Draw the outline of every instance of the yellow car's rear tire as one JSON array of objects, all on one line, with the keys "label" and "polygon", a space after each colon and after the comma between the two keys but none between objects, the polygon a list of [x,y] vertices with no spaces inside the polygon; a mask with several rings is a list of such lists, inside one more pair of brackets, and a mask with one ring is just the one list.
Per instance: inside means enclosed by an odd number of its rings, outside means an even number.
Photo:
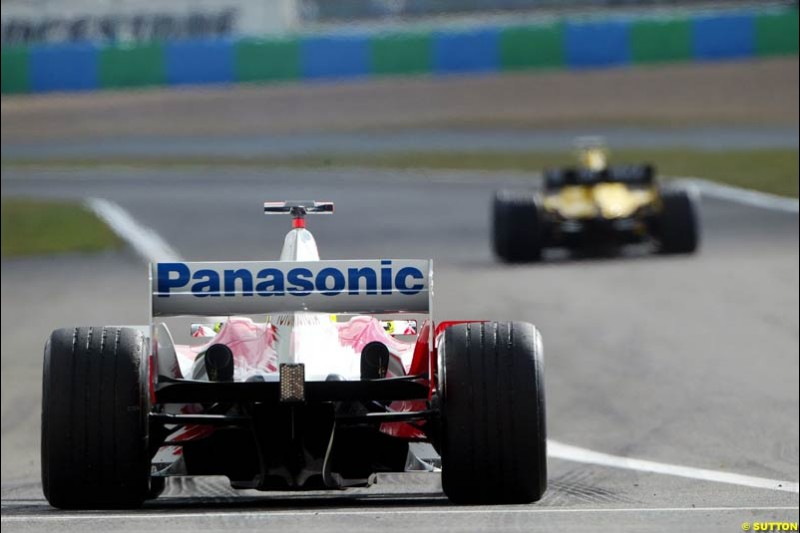
[{"label": "yellow car's rear tire", "polygon": [[662,209],[658,219],[656,234],[660,253],[667,254],[683,254],[696,252],[699,242],[699,221],[695,198],[685,189],[671,188],[661,190]]},{"label": "yellow car's rear tire", "polygon": [[508,262],[526,262],[537,261],[541,259],[545,236],[543,212],[539,205],[538,199],[535,194],[531,192],[499,191],[494,198],[493,209],[493,245],[495,254],[502,260]]}]

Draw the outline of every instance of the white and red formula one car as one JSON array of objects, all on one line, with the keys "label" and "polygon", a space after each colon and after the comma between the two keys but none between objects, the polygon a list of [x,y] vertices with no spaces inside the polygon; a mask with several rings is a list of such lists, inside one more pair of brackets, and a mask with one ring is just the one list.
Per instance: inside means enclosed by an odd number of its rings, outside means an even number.
[{"label": "white and red formula one car", "polygon": [[[520,323],[432,321],[432,262],[427,260],[385,260],[320,261],[314,238],[305,227],[305,215],[333,212],[333,203],[320,202],[265,203],[265,213],[291,213],[294,227],[287,235],[279,261],[251,262],[156,263],[151,266],[151,324],[139,327],[77,327],[53,331],[44,350],[42,430],[42,478],[44,494],[53,507],[65,508],[135,507],[159,495],[168,476],[227,475],[233,488],[269,490],[339,489],[369,485],[378,473],[417,470],[441,471],[443,491],[455,503],[521,503],[539,500],[546,488],[545,410],[541,339],[533,324]],[[184,316],[202,316],[205,321],[186,328],[187,344],[177,344],[164,321]],[[441,456],[441,462],[415,455],[415,442],[429,442]]]}]

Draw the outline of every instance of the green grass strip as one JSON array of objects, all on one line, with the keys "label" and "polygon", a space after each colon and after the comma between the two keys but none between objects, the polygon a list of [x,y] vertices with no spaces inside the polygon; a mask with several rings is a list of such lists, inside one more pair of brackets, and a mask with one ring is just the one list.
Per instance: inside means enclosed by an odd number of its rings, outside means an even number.
[{"label": "green grass strip", "polygon": [[3,199],[1,213],[2,257],[6,258],[72,252],[93,252],[121,247],[121,241],[103,222],[79,203],[63,201],[45,201],[21,199]]}]

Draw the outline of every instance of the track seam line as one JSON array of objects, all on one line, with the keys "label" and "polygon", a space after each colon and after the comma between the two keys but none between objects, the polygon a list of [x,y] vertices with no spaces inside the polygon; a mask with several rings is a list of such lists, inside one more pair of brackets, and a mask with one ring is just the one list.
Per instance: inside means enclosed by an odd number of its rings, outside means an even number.
[{"label": "track seam line", "polygon": [[129,513],[105,513],[83,512],[76,514],[27,515],[2,516],[2,522],[40,521],[44,522],[105,519],[106,520],[166,518],[172,519],[204,517],[209,518],[249,518],[253,517],[266,518],[318,516],[420,515],[519,514],[578,514],[601,513],[661,513],[684,512],[726,512],[749,511],[794,511],[799,508],[795,506],[757,506],[727,507],[712,507],[610,508],[497,508],[461,509],[455,508],[391,510],[384,509],[368,510],[329,510],[311,509],[307,511],[285,511],[275,510],[247,511],[236,510],[217,512],[183,512],[179,513],[159,512]]}]

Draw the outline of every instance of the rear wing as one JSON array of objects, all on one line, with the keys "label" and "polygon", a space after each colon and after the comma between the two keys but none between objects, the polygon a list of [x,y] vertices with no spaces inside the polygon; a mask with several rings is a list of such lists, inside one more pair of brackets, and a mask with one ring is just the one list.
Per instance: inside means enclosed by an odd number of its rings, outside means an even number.
[{"label": "rear wing", "polygon": [[544,173],[545,188],[549,190],[556,190],[565,186],[576,185],[584,185],[589,186],[601,183],[611,183],[616,182],[639,186],[652,185],[655,178],[655,166],[648,164],[640,164],[636,165],[621,165],[613,166],[599,170],[584,168],[547,169]]},{"label": "rear wing", "polygon": [[334,202],[304,201],[280,201],[278,202],[264,202],[264,214],[270,215],[290,214],[295,217],[301,217],[310,214],[333,214],[334,210]]},{"label": "rear wing", "polygon": [[383,259],[378,260],[289,262],[285,261],[250,262],[189,262],[155,263],[151,265],[151,316],[221,316],[288,312],[361,313],[367,314],[398,313],[430,314],[432,293],[432,260]]}]

